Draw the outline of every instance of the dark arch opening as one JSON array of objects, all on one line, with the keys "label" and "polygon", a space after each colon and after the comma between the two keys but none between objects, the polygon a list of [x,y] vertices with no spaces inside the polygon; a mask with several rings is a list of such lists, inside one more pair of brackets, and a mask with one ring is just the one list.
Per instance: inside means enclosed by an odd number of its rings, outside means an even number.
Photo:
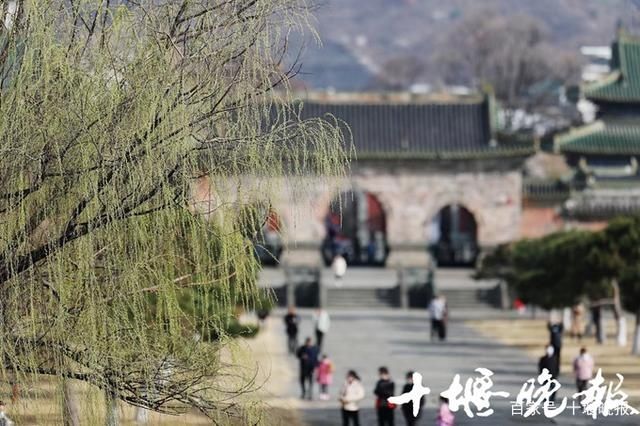
[{"label": "dark arch opening", "polygon": [[337,254],[343,255],[349,265],[374,266],[384,266],[388,253],[388,248],[386,232],[386,216],[382,205],[376,197],[370,193],[356,190],[343,193],[331,202],[329,212],[325,218],[326,236],[322,246],[322,253],[325,264],[329,265]]},{"label": "dark arch opening", "polygon": [[457,204],[453,204],[443,207],[432,220],[430,227],[430,238],[429,249],[437,264],[443,266],[470,266],[474,265],[479,253],[479,248],[477,238],[477,223],[474,216],[468,209],[461,205]]},{"label": "dark arch opening", "polygon": [[279,264],[280,259],[283,249],[282,234],[282,222],[279,216],[273,209],[269,209],[266,213],[260,230],[254,241],[255,254],[262,265],[269,266],[274,266]]}]

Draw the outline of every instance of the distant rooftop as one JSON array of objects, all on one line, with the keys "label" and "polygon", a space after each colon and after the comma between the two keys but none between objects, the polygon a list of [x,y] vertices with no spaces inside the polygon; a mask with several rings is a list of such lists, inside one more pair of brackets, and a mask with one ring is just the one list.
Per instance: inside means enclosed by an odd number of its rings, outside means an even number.
[{"label": "distant rooftop", "polygon": [[636,123],[630,120],[599,120],[591,124],[577,129],[573,129],[563,134],[556,136],[555,141],[556,150],[565,154],[617,155],[640,155],[640,126]]},{"label": "distant rooftop", "polygon": [[580,48],[580,50],[582,55],[590,57],[598,58],[602,59],[611,60],[612,54],[612,48],[609,46],[584,46]]},{"label": "distant rooftop", "polygon": [[300,93],[297,97],[307,103],[314,102],[329,104],[434,104],[462,104],[483,102],[484,96],[478,93],[465,95],[456,94],[448,92],[432,92],[426,93],[404,92],[346,92],[324,91],[315,91],[306,93]]},{"label": "distant rooftop", "polygon": [[640,39],[624,34],[620,34],[618,39],[612,44],[610,66],[612,72],[602,79],[588,84],[584,87],[584,91],[587,98],[595,102],[630,103],[640,103]]},{"label": "distant rooftop", "polygon": [[304,99],[301,117],[305,119],[331,115],[346,125],[344,130],[352,135],[357,159],[383,159],[392,158],[449,160],[502,157],[522,157],[533,153],[532,141],[517,141],[503,142],[498,136],[494,126],[493,99],[481,95],[465,96],[399,93],[311,93]]},{"label": "distant rooftop", "polygon": [[[564,133],[555,137],[555,147],[558,152],[575,156],[584,155],[592,157],[603,156],[613,157],[618,156],[640,156],[640,117],[638,113],[640,105],[640,39],[621,32],[616,41],[612,44],[610,66],[612,71],[603,78],[584,86],[585,97],[599,106],[599,119],[590,124]],[[606,164],[605,169],[612,167]],[[611,173],[620,174],[617,170]]]},{"label": "distant rooftop", "polygon": [[565,202],[562,209],[564,216],[580,220],[603,220],[622,215],[637,215],[640,211],[640,190],[630,184],[629,188],[611,189],[592,189],[581,192]]}]

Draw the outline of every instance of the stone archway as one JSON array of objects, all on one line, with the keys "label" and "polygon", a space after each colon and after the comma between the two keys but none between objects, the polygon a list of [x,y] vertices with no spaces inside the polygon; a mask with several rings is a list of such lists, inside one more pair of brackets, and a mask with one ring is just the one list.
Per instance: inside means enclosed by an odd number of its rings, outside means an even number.
[{"label": "stone archway", "polygon": [[350,265],[377,266],[384,266],[388,253],[387,230],[387,218],[383,205],[375,194],[361,190],[344,191],[330,203],[328,212],[325,218],[326,236],[322,245],[322,255],[326,265],[330,264],[334,256],[342,254]]},{"label": "stone archway", "polygon": [[458,203],[452,203],[444,206],[434,215],[429,224],[429,249],[437,264],[443,266],[473,266],[479,254],[478,231],[478,223],[473,213],[463,205]]}]

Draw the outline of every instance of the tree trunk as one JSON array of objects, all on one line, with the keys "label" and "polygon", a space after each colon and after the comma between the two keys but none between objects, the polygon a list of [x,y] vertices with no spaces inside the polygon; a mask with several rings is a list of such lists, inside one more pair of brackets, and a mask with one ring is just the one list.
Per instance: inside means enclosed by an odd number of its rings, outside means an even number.
[{"label": "tree trunk", "polygon": [[592,317],[595,312],[597,317],[593,320],[595,328],[595,332],[596,342],[599,344],[603,344],[605,340],[605,336],[603,324],[602,313],[602,309],[600,305],[593,307]]},{"label": "tree trunk", "polygon": [[63,409],[63,422],[64,426],[80,426],[79,406],[77,398],[72,389],[70,380],[64,378],[62,379]]},{"label": "tree trunk", "polygon": [[[606,343],[607,338],[606,333],[606,323],[605,319],[601,316],[600,315],[599,321],[596,327],[598,339],[598,343],[602,344]],[[600,311],[602,311],[601,307],[600,309],[599,307]]]},{"label": "tree trunk", "polygon": [[118,400],[117,396],[112,393],[108,392],[106,394],[106,415],[105,426],[119,426],[118,405]]},{"label": "tree trunk", "polygon": [[616,323],[616,339],[618,346],[626,346],[627,337],[626,334],[626,324],[621,305],[619,284],[615,278],[611,282],[613,289],[613,312]]},{"label": "tree trunk", "polygon": [[634,333],[632,352],[633,355],[640,355],[640,309],[636,311],[636,321]]}]

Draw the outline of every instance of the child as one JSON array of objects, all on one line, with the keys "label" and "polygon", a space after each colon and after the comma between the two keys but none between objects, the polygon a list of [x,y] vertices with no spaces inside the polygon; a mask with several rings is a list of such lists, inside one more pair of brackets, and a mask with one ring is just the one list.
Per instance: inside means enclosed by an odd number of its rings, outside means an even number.
[{"label": "child", "polygon": [[329,400],[328,387],[332,382],[332,375],[334,368],[332,363],[325,353],[322,358],[317,367],[317,381],[320,386],[320,400]]},{"label": "child", "polygon": [[441,396],[440,399],[440,406],[436,423],[437,426],[454,426],[455,415],[451,411],[449,408],[449,403],[448,399]]}]

